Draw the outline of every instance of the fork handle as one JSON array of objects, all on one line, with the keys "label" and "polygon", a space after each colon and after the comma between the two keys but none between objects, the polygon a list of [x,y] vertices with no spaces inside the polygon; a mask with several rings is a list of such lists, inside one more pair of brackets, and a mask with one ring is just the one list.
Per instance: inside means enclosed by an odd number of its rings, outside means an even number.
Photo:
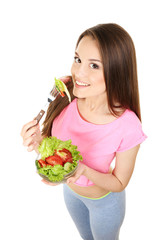
[{"label": "fork handle", "polygon": [[36,121],[37,119],[37,123],[40,121],[43,116],[45,112],[44,110],[41,110],[35,118]]}]

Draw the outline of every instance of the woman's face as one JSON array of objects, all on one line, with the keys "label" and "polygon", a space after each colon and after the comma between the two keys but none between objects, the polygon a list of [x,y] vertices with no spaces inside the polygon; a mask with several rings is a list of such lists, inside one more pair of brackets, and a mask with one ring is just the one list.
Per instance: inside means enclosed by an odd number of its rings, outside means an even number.
[{"label": "woman's face", "polygon": [[92,38],[87,36],[82,38],[75,52],[75,54],[74,61],[72,66],[71,71],[72,76],[74,85],[73,92],[74,95],[79,98],[98,97],[104,94],[106,95],[106,87],[104,77],[102,61],[97,42]]}]

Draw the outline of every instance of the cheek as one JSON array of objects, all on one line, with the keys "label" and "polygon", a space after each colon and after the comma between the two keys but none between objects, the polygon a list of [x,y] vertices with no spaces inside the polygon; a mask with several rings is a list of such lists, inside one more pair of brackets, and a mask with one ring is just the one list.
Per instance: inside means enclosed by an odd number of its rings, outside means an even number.
[{"label": "cheek", "polygon": [[97,75],[94,75],[94,83],[98,85],[99,86],[103,86],[101,87],[107,86],[105,84],[105,80],[103,76],[103,74],[99,73],[101,74],[97,73]]},{"label": "cheek", "polygon": [[97,81],[95,85],[96,85],[97,89],[99,89],[101,91],[106,91],[106,86],[105,81],[103,77],[102,77],[98,79],[97,80]]}]

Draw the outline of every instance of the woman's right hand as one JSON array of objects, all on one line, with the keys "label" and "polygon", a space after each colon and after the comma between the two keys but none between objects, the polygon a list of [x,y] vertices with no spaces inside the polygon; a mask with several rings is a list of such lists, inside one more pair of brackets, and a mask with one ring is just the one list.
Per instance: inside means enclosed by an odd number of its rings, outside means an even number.
[{"label": "woman's right hand", "polygon": [[27,150],[30,152],[34,150],[38,153],[38,147],[43,138],[42,138],[39,124],[37,124],[37,120],[34,120],[28,123],[23,126],[21,131],[21,135],[23,139],[23,145],[27,147],[29,148]]}]

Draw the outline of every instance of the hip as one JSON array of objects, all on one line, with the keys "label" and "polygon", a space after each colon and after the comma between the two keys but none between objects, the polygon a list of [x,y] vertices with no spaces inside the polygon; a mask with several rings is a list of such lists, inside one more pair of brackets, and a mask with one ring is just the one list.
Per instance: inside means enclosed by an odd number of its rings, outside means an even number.
[{"label": "hip", "polygon": [[[125,209],[126,197],[125,190],[124,190],[121,192],[109,192],[106,194],[98,198],[92,198],[81,195],[80,195],[74,191],[66,184],[65,183],[63,187],[64,195],[65,195],[71,196],[69,197],[75,199],[82,201],[86,206],[94,206],[97,208],[98,205],[98,208],[102,208],[103,209],[104,207],[108,208],[112,207],[117,209],[120,208]],[[115,206],[119,206],[118,208]]]},{"label": "hip", "polygon": [[81,196],[86,198],[97,199],[101,198],[109,194],[111,192],[108,190],[106,190],[95,185],[85,187],[79,186],[73,183],[69,183],[71,184],[68,184],[68,186],[72,191]]}]

